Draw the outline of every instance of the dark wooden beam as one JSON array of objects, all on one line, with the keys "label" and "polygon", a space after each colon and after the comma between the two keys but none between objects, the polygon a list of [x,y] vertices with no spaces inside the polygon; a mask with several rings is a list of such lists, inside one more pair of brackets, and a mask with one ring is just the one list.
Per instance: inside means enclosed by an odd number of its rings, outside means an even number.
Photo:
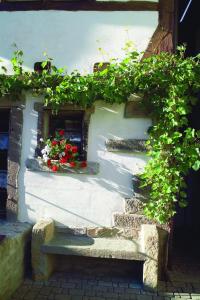
[{"label": "dark wooden beam", "polygon": [[143,57],[144,58],[148,57],[153,54],[157,54],[163,51],[168,52],[173,52],[174,48],[175,20],[175,10],[174,6],[175,0],[159,0],[159,23],[151,39]]},{"label": "dark wooden beam", "polygon": [[64,2],[66,1],[12,1],[14,2],[8,1],[0,2],[0,11],[17,11],[40,10],[58,10],[79,11],[79,10],[86,11],[158,11],[158,3],[146,1],[139,1],[117,2],[112,1],[108,2],[98,1],[99,2],[89,0],[81,1],[80,0],[74,2],[70,1]]}]

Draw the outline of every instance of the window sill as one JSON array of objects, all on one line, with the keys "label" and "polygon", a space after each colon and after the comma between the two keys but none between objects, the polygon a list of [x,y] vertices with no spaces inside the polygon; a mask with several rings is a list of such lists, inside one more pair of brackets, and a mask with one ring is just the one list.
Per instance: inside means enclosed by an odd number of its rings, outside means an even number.
[{"label": "window sill", "polygon": [[54,172],[47,167],[40,158],[34,158],[32,159],[27,159],[25,164],[28,171],[39,172],[43,172],[56,174],[60,175],[77,174],[95,175],[99,173],[99,163],[95,162],[87,162],[87,167],[83,168],[72,168],[65,166],[60,169],[56,172]]}]

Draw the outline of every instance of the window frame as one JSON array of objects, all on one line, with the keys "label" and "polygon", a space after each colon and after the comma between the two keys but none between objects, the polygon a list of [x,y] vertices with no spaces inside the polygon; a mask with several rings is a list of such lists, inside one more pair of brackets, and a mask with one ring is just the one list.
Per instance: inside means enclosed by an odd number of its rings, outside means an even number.
[{"label": "window frame", "polygon": [[[38,117],[37,138],[37,146],[35,150],[35,157],[37,157],[41,155],[41,141],[40,143],[41,138],[45,140],[49,137],[49,128],[50,116],[52,116],[52,109],[47,107],[44,107],[42,103],[35,102],[34,106],[34,110],[38,112]],[[60,111],[60,113],[66,112],[67,115],[71,112],[82,112],[83,114],[82,139],[82,148],[81,159],[83,160],[87,160],[88,139],[89,127],[90,122],[91,114],[94,113],[94,105],[90,108],[83,109],[82,107],[68,104],[60,108],[58,112],[58,116]]]}]

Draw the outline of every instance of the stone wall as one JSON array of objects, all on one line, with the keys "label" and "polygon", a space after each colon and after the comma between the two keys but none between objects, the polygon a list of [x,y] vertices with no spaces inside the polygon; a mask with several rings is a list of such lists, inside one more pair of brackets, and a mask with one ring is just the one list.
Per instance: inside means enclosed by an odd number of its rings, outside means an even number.
[{"label": "stone wall", "polygon": [[31,228],[30,224],[24,223],[8,223],[6,222],[2,224],[0,222],[0,234],[1,238],[0,245],[0,300],[7,300],[21,284],[24,278],[25,266],[25,252],[26,246],[30,236]]}]

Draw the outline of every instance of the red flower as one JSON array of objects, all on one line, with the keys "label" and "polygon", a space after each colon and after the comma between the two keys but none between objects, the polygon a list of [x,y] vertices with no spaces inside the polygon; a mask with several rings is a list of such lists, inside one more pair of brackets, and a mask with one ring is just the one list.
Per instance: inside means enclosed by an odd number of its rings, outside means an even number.
[{"label": "red flower", "polygon": [[48,167],[51,167],[51,159],[48,159],[47,164]]},{"label": "red flower", "polygon": [[55,146],[59,143],[55,140],[53,140],[51,144],[53,145],[51,146]]},{"label": "red flower", "polygon": [[58,166],[57,165],[53,165],[51,168],[53,172],[57,172],[58,170]]},{"label": "red flower", "polygon": [[77,153],[78,149],[78,147],[76,146],[72,146],[72,148],[71,149],[73,153]]},{"label": "red flower", "polygon": [[73,162],[73,161],[68,164],[70,164],[70,168],[71,166],[72,168],[76,166],[76,162]]},{"label": "red flower", "polygon": [[68,158],[66,155],[64,158],[63,156],[60,160],[60,163],[63,164],[67,162]]},{"label": "red flower", "polygon": [[65,149],[67,150],[71,150],[72,147],[71,144],[66,144]]},{"label": "red flower", "polygon": [[82,161],[80,165],[82,168],[88,167],[87,166],[87,162],[86,161]]},{"label": "red flower", "polygon": [[66,133],[65,132],[64,130],[60,130],[59,133],[60,136],[62,136]]}]

